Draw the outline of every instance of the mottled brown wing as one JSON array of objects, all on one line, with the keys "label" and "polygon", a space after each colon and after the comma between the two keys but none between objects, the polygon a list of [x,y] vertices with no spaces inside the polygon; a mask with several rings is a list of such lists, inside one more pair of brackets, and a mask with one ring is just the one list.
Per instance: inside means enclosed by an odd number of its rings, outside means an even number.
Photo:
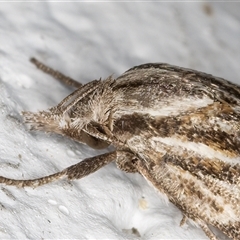
[{"label": "mottled brown wing", "polygon": [[[129,106],[125,108],[126,114],[115,120],[115,131],[122,141],[126,142],[130,149],[137,154],[140,160],[139,171],[147,179],[160,191],[166,194],[169,199],[188,217],[197,222],[211,238],[211,233],[205,231],[208,224],[218,228],[230,237],[236,239],[240,239],[240,212],[239,208],[240,202],[240,152],[239,125],[240,87],[225,80],[203,73],[164,64],[145,64],[129,70],[117,79],[117,87],[125,88],[126,98],[133,99],[138,103],[138,107]],[[127,114],[128,108],[135,114]],[[151,92],[149,89],[151,84]]]}]

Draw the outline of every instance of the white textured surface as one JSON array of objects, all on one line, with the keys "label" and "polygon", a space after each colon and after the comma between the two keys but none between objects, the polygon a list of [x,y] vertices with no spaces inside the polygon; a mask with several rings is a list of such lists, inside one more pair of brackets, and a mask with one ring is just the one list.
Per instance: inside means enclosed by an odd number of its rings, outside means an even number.
[{"label": "white textured surface", "polygon": [[[25,3],[1,3],[0,10],[0,175],[15,178],[35,178],[56,172],[87,157],[97,155],[101,151],[94,151],[85,146],[59,136],[28,132],[21,120],[20,112],[24,110],[37,111],[54,105],[71,92],[60,84],[38,70],[27,60],[33,55],[45,63],[84,83],[100,77],[106,77],[113,73],[117,76],[132,66],[148,62],[164,62],[203,71],[226,78],[234,82],[240,82],[239,66],[240,60],[240,3],[211,3],[207,5],[203,3],[70,3]],[[118,239],[207,239],[201,230],[188,223],[180,228],[181,213],[171,204],[166,202],[153,190],[139,174],[126,174],[118,170],[114,163],[81,180],[72,182],[61,181],[34,189],[29,188],[19,189],[12,187],[1,186],[0,195],[0,238],[11,239],[15,238],[22,239],[26,238],[37,239],[43,238]],[[135,227],[142,237],[132,236],[128,230]]]}]

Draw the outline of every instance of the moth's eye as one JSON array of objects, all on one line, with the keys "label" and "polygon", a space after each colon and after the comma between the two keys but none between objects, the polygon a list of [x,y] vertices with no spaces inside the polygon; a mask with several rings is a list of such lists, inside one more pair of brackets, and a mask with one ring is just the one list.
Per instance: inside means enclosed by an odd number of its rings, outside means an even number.
[{"label": "moth's eye", "polygon": [[107,133],[105,131],[100,124],[94,122],[90,124],[100,133],[105,134]]},{"label": "moth's eye", "polygon": [[102,149],[107,148],[110,144],[104,141],[91,136],[89,136],[89,141],[85,143],[87,144],[87,145],[95,149]]},{"label": "moth's eye", "polygon": [[85,143],[90,147],[94,148],[95,149],[103,149],[109,146],[110,144],[102,140],[96,138],[82,131],[81,134],[81,141]]}]

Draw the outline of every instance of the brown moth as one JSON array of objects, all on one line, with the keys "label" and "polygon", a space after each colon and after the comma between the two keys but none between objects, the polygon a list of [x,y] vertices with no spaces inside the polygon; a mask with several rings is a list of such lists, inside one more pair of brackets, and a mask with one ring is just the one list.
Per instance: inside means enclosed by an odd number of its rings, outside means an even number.
[{"label": "brown moth", "polygon": [[37,113],[23,112],[25,122],[30,124],[32,129],[61,134],[97,149],[105,148],[110,144],[115,147],[115,151],[86,159],[55,174],[34,180],[18,180],[0,177],[0,183],[22,187],[36,187],[64,177],[72,180],[84,177],[114,160],[121,170],[128,172],[137,172],[141,174],[158,190],[166,195],[183,213],[182,225],[189,218],[200,226],[208,237],[213,240],[217,239],[216,235],[210,230],[209,226],[214,226],[233,239],[240,239],[240,113],[240,87],[225,80],[205,73],[169,65],[156,63],[145,64],[131,68],[116,79],[109,77],[104,80],[95,80],[84,85],[46,66],[35,59],[30,60],[40,69],[67,84],[78,88],[55,107]]}]

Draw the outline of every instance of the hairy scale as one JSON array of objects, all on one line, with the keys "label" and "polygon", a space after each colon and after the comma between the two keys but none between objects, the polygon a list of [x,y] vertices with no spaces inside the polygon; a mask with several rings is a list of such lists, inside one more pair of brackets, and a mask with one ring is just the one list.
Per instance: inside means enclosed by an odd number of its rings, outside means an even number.
[{"label": "hairy scale", "polygon": [[84,177],[109,163],[114,161],[121,170],[128,172],[137,172],[141,174],[157,189],[161,192],[182,211],[183,215],[181,225],[189,219],[199,225],[210,239],[217,240],[216,235],[210,230],[209,226],[214,226],[233,239],[240,239],[240,137],[239,123],[240,115],[240,87],[225,80],[205,73],[166,64],[145,64],[131,68],[116,79],[111,76],[104,80],[96,80],[84,85],[46,66],[35,59],[30,60],[40,69],[67,84],[78,88],[55,107],[37,113],[23,112],[26,123],[30,124],[32,129],[58,133],[95,148],[104,148],[111,144],[115,147],[115,151],[84,160],[58,173],[38,179],[28,180],[17,180],[0,177],[0,183],[21,187],[30,186],[34,187],[49,183],[60,178],[77,179]]}]

